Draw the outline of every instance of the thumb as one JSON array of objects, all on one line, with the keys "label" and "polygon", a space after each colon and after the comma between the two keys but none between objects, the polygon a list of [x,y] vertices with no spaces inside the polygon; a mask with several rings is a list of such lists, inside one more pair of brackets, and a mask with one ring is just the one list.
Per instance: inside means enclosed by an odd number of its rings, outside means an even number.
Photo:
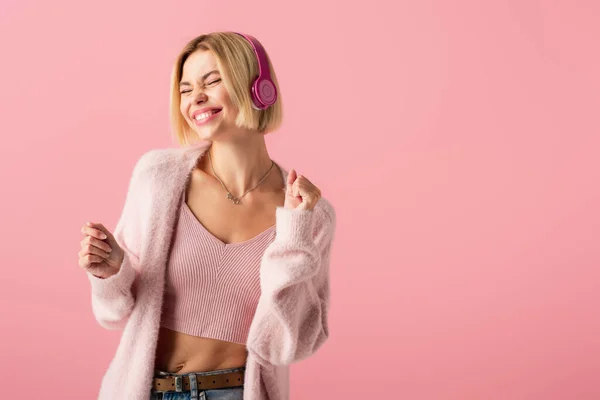
[{"label": "thumb", "polygon": [[297,177],[297,173],[296,173],[295,169],[291,169],[288,175],[287,180],[287,190],[288,192],[291,191],[292,186],[295,181]]}]

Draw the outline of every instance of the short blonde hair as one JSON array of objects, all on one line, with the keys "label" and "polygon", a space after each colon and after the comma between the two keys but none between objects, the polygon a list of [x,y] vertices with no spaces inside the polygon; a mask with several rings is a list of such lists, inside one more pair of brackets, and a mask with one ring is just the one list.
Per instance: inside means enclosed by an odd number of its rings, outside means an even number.
[{"label": "short blonde hair", "polygon": [[186,121],[180,111],[180,92],[179,83],[182,77],[183,66],[187,58],[197,50],[205,50],[212,51],[216,59],[217,66],[223,78],[223,82],[232,102],[238,109],[238,113],[235,123],[237,127],[256,130],[264,134],[277,130],[282,122],[282,108],[281,93],[276,75],[268,54],[266,56],[270,70],[271,78],[276,87],[278,96],[276,102],[266,110],[257,110],[252,107],[251,86],[254,78],[258,76],[258,62],[251,44],[243,37],[233,32],[214,32],[196,37],[188,42],[178,56],[174,65],[171,76],[170,111],[170,119],[172,134],[181,145],[190,145],[199,140]]}]

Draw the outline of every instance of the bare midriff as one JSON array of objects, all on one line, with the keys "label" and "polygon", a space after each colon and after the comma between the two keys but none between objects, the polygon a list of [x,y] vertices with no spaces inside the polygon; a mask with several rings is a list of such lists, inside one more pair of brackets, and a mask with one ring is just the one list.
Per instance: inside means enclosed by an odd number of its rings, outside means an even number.
[{"label": "bare midriff", "polygon": [[161,327],[159,333],[159,337],[156,350],[155,369],[166,372],[175,373],[202,372],[241,367],[245,366],[247,357],[246,345],[207,338],[189,335]]}]

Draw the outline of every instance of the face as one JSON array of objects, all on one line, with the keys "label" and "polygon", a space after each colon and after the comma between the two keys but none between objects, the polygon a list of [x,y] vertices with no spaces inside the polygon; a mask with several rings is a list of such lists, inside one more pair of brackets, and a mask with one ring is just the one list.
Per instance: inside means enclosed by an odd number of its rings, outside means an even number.
[{"label": "face", "polygon": [[180,83],[180,110],[188,124],[198,135],[200,139],[212,141],[216,138],[234,133],[237,129],[234,122],[237,115],[237,108],[232,104],[217,66],[216,60],[211,51],[199,50],[190,55],[183,64],[182,77]]}]

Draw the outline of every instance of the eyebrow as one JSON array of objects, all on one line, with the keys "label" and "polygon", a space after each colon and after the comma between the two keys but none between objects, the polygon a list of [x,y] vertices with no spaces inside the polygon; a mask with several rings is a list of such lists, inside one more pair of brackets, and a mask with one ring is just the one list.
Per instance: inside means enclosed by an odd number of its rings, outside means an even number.
[{"label": "eyebrow", "polygon": [[[204,80],[210,75],[214,73],[219,73],[219,71],[217,70],[213,70],[207,73],[202,76],[202,80]],[[183,85],[191,86],[191,84],[189,82],[185,81],[179,83],[179,86],[185,86]]]}]

